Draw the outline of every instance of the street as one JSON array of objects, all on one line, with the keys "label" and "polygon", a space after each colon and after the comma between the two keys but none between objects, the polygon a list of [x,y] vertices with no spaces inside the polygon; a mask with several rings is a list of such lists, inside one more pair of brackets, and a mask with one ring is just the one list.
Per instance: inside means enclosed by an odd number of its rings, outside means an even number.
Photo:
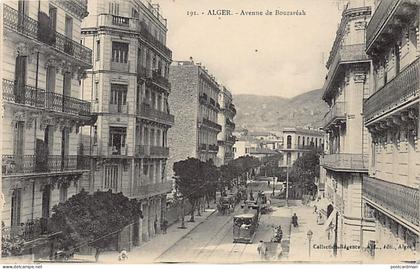
[{"label": "street", "polygon": [[281,207],[285,202],[275,201],[272,206],[273,211],[267,214],[261,215],[260,222],[252,244],[233,243],[233,216],[240,210],[240,206],[236,207],[235,212],[228,215],[222,215],[216,212],[210,216],[207,220],[192,231],[185,237],[180,240],[156,259],[156,262],[175,262],[218,263],[257,262],[262,261],[258,254],[257,249],[259,241],[269,242],[273,235],[273,226],[281,225],[283,231],[282,250],[283,248],[282,260],[287,259],[289,249],[290,227],[290,209]]}]

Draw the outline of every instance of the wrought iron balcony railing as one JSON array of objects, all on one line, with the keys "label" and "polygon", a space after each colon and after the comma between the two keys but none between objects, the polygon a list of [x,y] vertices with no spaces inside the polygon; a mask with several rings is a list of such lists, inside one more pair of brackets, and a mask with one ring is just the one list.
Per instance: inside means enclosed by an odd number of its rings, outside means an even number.
[{"label": "wrought iron balcony railing", "polygon": [[150,146],[150,154],[151,156],[164,157],[169,157],[169,149],[168,147],[154,146]]},{"label": "wrought iron balcony railing", "polygon": [[39,219],[30,220],[25,223],[21,223],[20,225],[14,226],[2,227],[2,238],[14,238],[18,237],[22,239],[26,242],[29,242],[34,240],[40,238],[47,236],[48,228],[47,220],[43,218]]},{"label": "wrought iron balcony railing", "polygon": [[71,56],[84,63],[88,66],[92,66],[92,51],[88,48],[73,40],[49,28],[41,27],[38,21],[26,15],[20,13],[16,10],[7,5],[3,4],[3,22],[5,27],[28,37],[42,42],[61,52]]},{"label": "wrought iron balcony railing", "polygon": [[320,165],[321,165],[332,170],[345,171],[367,171],[368,167],[368,156],[360,154],[342,153],[335,154],[327,154],[320,158]]},{"label": "wrought iron balcony railing", "polygon": [[377,91],[372,94],[364,103],[364,112],[365,122],[403,103],[411,97],[419,93],[419,74],[420,70],[419,65],[419,57],[415,61],[406,67],[390,81]]},{"label": "wrought iron balcony railing", "polygon": [[138,115],[141,117],[144,117],[153,121],[161,122],[168,125],[173,125],[174,123],[174,116],[170,114],[164,112],[153,108],[148,104],[147,103],[143,103],[142,102],[141,107],[138,111]]},{"label": "wrought iron balcony railing", "polygon": [[218,124],[210,120],[203,118],[202,121],[203,124],[218,131],[219,133],[222,129],[221,125]]},{"label": "wrought iron balcony railing", "polygon": [[167,78],[163,77],[160,73],[159,71],[155,70],[152,73],[152,81],[159,85],[163,86],[164,88],[169,89],[171,88],[171,85]]},{"label": "wrought iron balcony railing", "polygon": [[148,145],[136,145],[135,148],[135,155],[138,157],[149,157],[150,155],[150,146]]},{"label": "wrought iron balcony railing", "polygon": [[375,38],[381,30],[383,25],[387,20],[400,0],[382,0],[376,8],[372,16],[366,29],[366,47],[369,48],[373,42]]},{"label": "wrought iron balcony railing", "polygon": [[365,175],[362,186],[363,196],[394,214],[418,226],[420,224],[419,219],[419,212],[418,208],[419,204],[420,196],[418,189],[412,188],[366,176]]},{"label": "wrought iron balcony railing", "polygon": [[323,127],[326,129],[337,120],[345,120],[346,118],[345,107],[345,103],[343,102],[336,102],[325,115],[323,119]]},{"label": "wrought iron balcony railing", "polygon": [[160,41],[149,32],[145,23],[144,22],[140,22],[140,34],[142,38],[153,45],[167,57],[170,59],[172,58],[172,51],[167,47]]},{"label": "wrought iron balcony railing", "polygon": [[25,155],[21,156],[15,155],[2,155],[2,175],[25,174],[36,173],[57,172],[70,171],[85,170],[89,169],[90,162],[88,156],[74,155],[63,156],[59,155],[50,155],[46,156],[36,155]]},{"label": "wrought iron balcony railing", "polygon": [[52,92],[46,92],[41,89],[37,89],[34,87],[26,85],[18,86],[16,81],[14,81],[3,79],[2,85],[3,89],[3,99],[9,102],[26,105],[33,107],[45,109],[57,112],[62,112],[75,115],[90,116],[91,112],[91,106],[90,102],[56,93]]}]

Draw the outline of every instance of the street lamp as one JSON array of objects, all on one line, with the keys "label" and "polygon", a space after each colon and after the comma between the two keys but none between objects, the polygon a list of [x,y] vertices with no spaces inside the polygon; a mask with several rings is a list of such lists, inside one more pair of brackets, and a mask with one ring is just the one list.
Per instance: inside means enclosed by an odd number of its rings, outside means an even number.
[{"label": "street lamp", "polygon": [[309,256],[310,259],[311,253],[311,241],[313,234],[313,233],[310,229],[307,233],[307,237],[309,242],[308,248]]}]

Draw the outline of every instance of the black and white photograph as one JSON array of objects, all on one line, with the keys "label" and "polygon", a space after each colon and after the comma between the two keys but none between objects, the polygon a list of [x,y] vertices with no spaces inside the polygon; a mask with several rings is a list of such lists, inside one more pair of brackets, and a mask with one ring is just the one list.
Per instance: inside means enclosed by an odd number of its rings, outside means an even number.
[{"label": "black and white photograph", "polygon": [[370,266],[386,265],[390,268],[417,268],[420,261],[420,63],[420,0],[2,0],[1,5],[1,107],[0,149],[1,267],[13,269],[74,266],[89,268],[161,265],[167,267],[187,264],[221,266],[313,266],[339,264]]}]

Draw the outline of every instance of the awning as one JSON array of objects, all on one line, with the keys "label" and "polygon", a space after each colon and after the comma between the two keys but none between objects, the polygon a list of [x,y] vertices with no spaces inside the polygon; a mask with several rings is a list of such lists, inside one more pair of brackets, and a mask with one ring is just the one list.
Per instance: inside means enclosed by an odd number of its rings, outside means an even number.
[{"label": "awning", "polygon": [[327,220],[324,224],[324,227],[322,227],[326,230],[328,230],[330,225],[335,218],[336,214],[336,210],[334,208]]}]

